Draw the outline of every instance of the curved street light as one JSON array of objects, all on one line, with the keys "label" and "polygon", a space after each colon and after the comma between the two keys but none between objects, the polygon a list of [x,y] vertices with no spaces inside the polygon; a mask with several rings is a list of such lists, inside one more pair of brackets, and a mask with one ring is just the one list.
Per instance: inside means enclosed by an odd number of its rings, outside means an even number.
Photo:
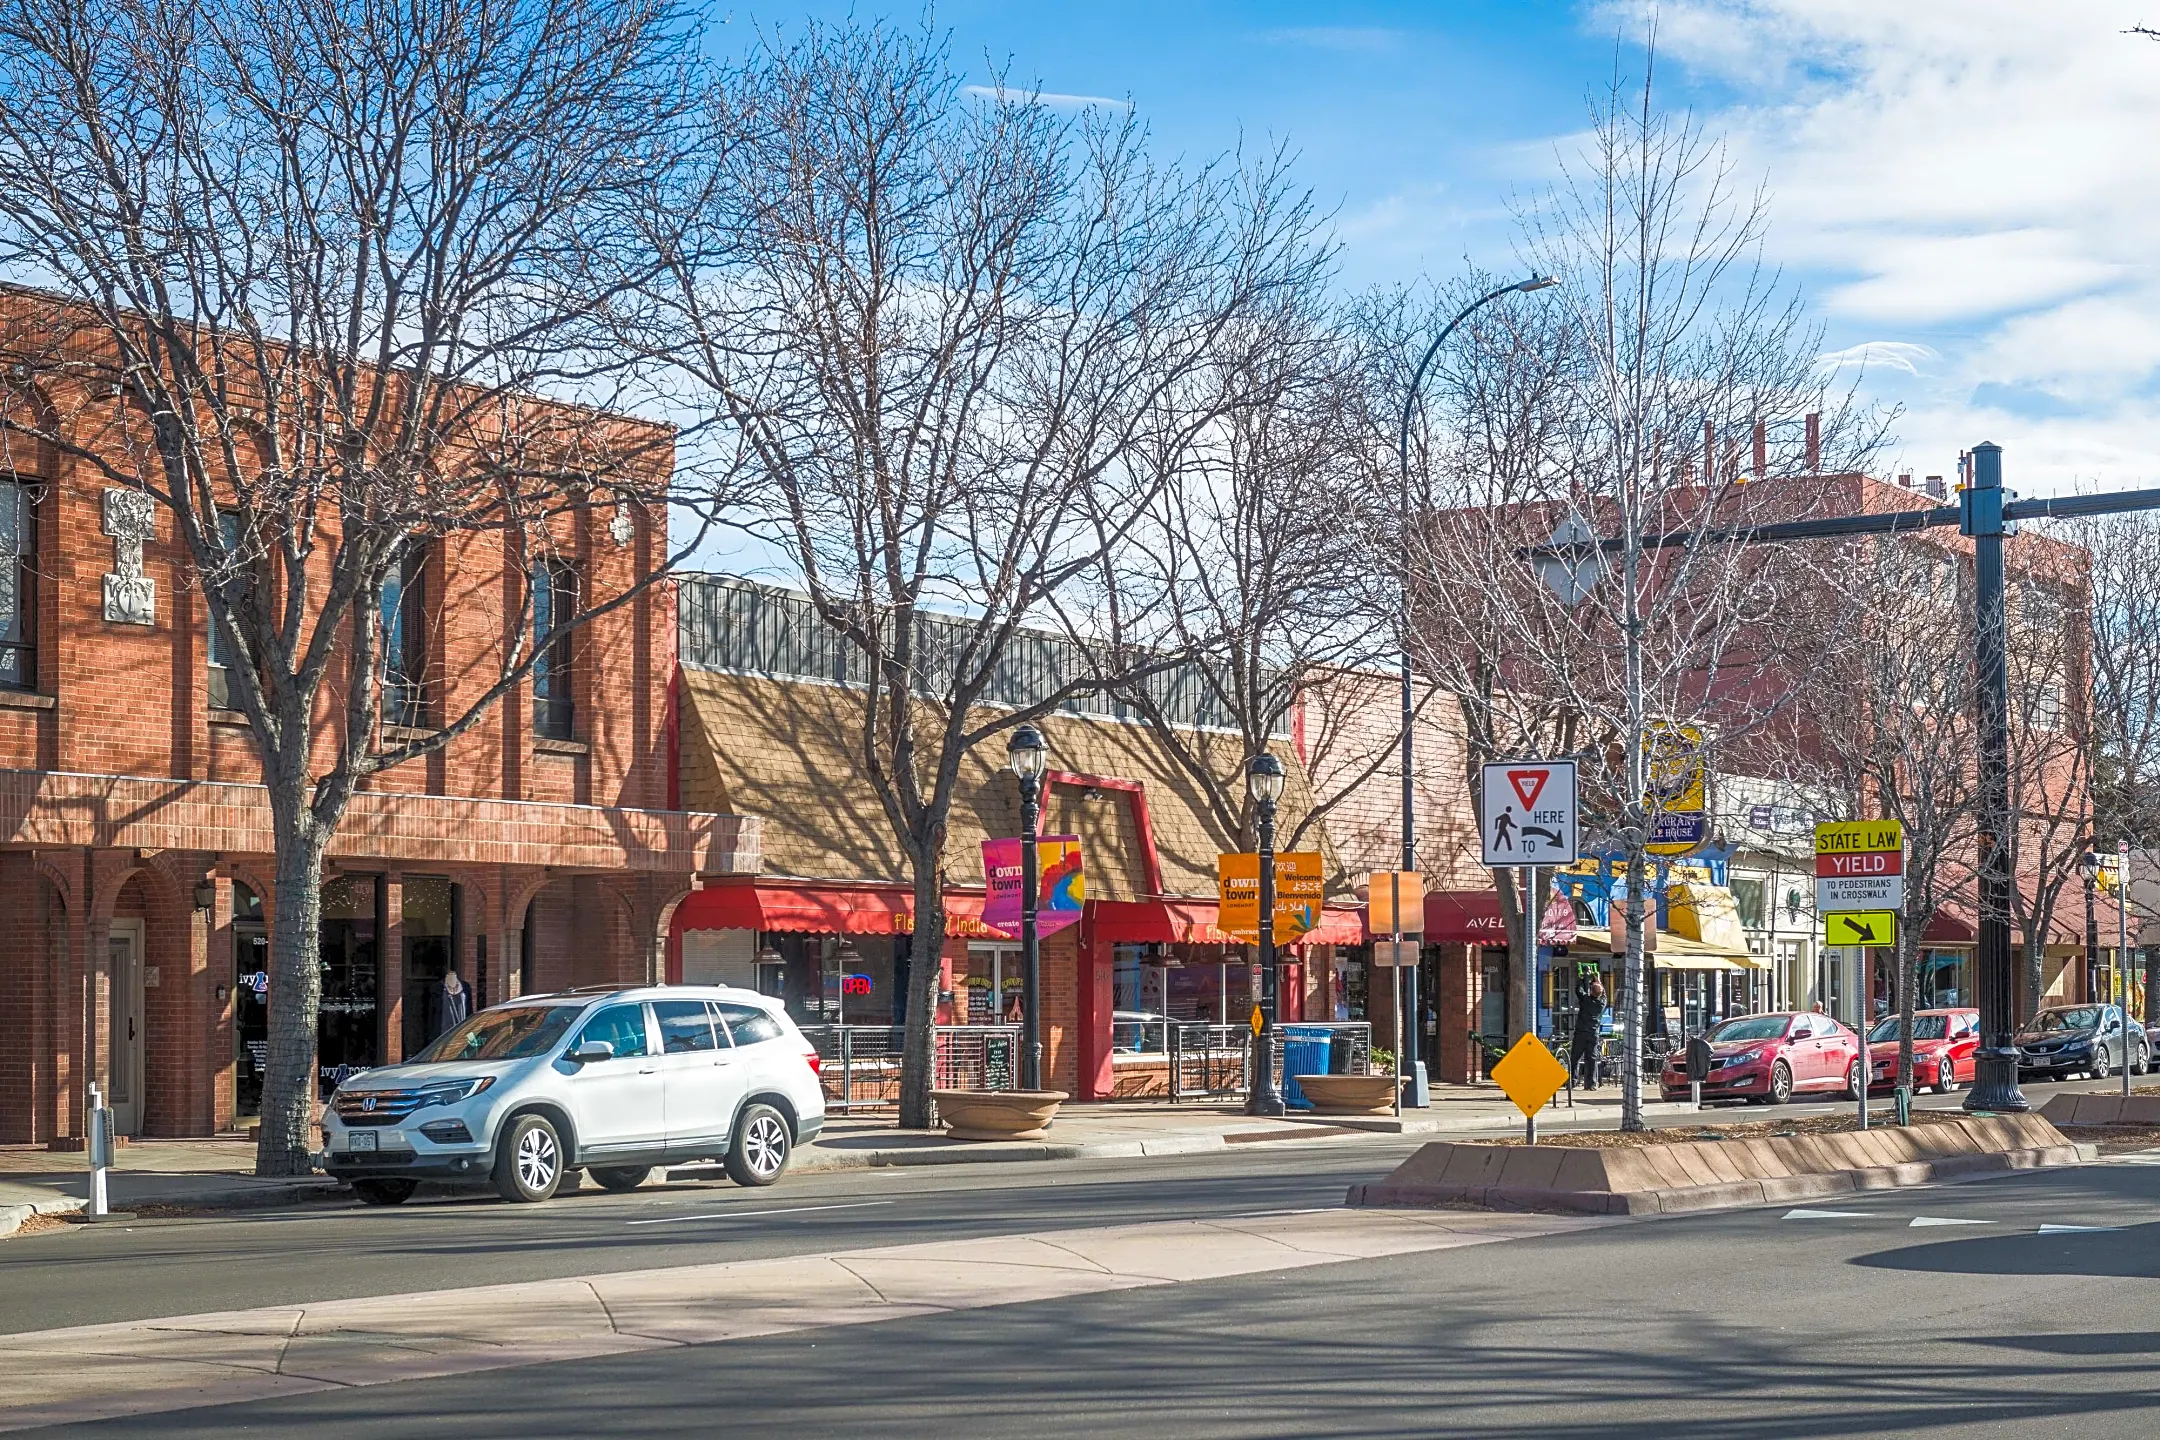
[{"label": "curved street light", "polygon": [[[1551,276],[1534,275],[1526,281],[1498,287],[1461,308],[1426,349],[1414,371],[1401,416],[1399,436],[1399,516],[1402,551],[1402,640],[1400,652],[1402,867],[1406,873],[1418,870],[1414,825],[1414,755],[1413,728],[1414,704],[1409,629],[1410,595],[1409,549],[1410,497],[1409,430],[1420,400],[1423,377],[1441,348],[1459,325],[1479,308],[1512,293],[1527,293],[1554,287],[1560,282]],[[1414,1054],[1420,1049],[1416,1017],[1416,965],[1409,967],[1411,1025],[1404,1031],[1409,1038],[1405,1048]],[[1393,1003],[1403,1004],[1399,985]],[[1414,1065],[1405,1062],[1403,1071],[1414,1074]]]}]

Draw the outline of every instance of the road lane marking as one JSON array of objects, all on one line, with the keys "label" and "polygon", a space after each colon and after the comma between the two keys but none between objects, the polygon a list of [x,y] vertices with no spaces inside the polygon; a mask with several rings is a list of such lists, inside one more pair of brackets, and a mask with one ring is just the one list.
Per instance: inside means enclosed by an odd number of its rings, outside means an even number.
[{"label": "road lane marking", "polygon": [[1924,1217],[1913,1217],[1908,1228],[1917,1228],[1943,1226],[1978,1225],[1990,1225],[1997,1222],[1988,1220],[1964,1218]]},{"label": "road lane marking", "polygon": [[1788,1211],[1782,1219],[1851,1218],[1878,1218],[1870,1212],[1855,1212],[1801,1208]]},{"label": "road lane marking", "polygon": [[746,1211],[701,1213],[692,1215],[664,1217],[627,1221],[628,1225],[637,1226],[709,1220],[745,1219],[891,1205],[898,1202],[890,1200]]},{"label": "road lane marking", "polygon": [[2111,1232],[2123,1228],[2114,1226],[2096,1226],[2061,1224],[2042,1224],[2036,1233],[2043,1235],[2054,1234]]}]

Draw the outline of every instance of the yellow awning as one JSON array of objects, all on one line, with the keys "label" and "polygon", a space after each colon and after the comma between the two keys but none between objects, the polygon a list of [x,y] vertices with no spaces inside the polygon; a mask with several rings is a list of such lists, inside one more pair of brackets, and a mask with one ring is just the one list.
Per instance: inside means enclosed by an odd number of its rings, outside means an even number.
[{"label": "yellow awning", "polygon": [[[1770,968],[1769,958],[1728,947],[1708,944],[1659,930],[1650,959],[1661,968],[1688,970],[1736,970]],[[1600,950],[1613,953],[1610,929],[1592,926],[1579,926],[1576,946],[1593,951]]]}]

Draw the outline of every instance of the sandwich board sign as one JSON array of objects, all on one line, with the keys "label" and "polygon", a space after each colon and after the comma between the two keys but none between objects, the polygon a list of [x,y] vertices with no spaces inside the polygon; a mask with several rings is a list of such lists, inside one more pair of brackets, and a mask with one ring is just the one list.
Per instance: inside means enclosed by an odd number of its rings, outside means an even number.
[{"label": "sandwich board sign", "polygon": [[1566,759],[1486,763],[1482,771],[1480,819],[1482,863],[1492,868],[1566,864],[1577,860],[1577,792],[1575,763]]}]

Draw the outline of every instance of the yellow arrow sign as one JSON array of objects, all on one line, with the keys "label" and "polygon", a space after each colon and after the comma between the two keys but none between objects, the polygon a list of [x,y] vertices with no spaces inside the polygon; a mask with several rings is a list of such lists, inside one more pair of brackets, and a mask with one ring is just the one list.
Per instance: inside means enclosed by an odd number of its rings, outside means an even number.
[{"label": "yellow arrow sign", "polygon": [[1526,1117],[1534,1116],[1570,1078],[1570,1072],[1534,1034],[1526,1033],[1490,1071],[1489,1075]]},{"label": "yellow arrow sign", "polygon": [[1826,945],[1893,946],[1896,938],[1896,911],[1862,911],[1858,912],[1826,912],[1824,916]]}]

